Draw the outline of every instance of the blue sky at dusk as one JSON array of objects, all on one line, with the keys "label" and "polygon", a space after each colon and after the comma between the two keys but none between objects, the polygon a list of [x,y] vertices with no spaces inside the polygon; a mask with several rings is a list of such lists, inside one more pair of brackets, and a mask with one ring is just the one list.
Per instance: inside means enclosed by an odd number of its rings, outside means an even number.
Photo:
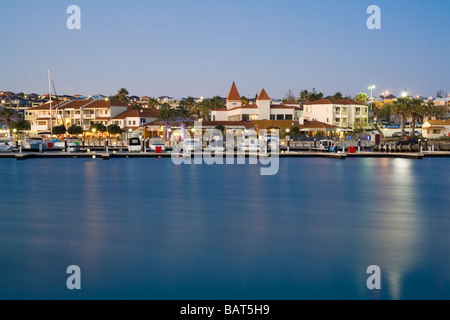
[{"label": "blue sky at dusk", "polygon": [[[367,91],[369,85],[376,84],[375,96],[386,89],[397,95],[405,88],[414,95],[434,96],[439,89],[450,93],[450,0],[417,1],[312,0],[227,0],[169,0],[165,1],[115,0],[62,0],[46,1],[0,0],[1,65],[0,90],[5,90],[43,93],[47,91],[47,68],[51,69],[58,94],[113,94],[121,87],[126,87],[131,94],[155,96],[168,95],[176,97],[227,95],[231,82],[235,80],[241,94],[252,97],[264,87],[272,98],[282,98],[290,88],[296,94],[302,89],[316,89],[330,95],[338,91],[352,95]],[[382,30],[370,30],[366,28],[367,7],[373,4],[380,6],[382,11]],[[81,7],[82,30],[68,30],[66,8],[73,3]]]}]

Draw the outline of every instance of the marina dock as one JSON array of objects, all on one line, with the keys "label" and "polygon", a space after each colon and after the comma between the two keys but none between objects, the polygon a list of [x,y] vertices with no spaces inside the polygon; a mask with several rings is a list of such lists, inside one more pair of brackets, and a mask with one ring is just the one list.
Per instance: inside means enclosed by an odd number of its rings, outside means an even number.
[{"label": "marina dock", "polygon": [[[98,152],[81,152],[77,153],[57,152],[45,152],[41,153],[37,152],[29,152],[25,153],[0,153],[0,159],[14,159],[18,160],[39,159],[99,159],[106,160],[124,158],[134,159],[145,158],[171,158],[171,153],[148,153],[114,152],[110,153]],[[339,160],[344,160],[348,158],[396,158],[420,160],[426,158],[450,158],[450,152],[415,153],[394,153],[372,152],[350,153],[337,153],[315,152],[304,152],[292,151],[290,152],[279,153],[279,158],[325,158]],[[246,153],[234,153],[234,157],[243,157],[258,156],[258,154]],[[196,156],[192,152],[191,157]]]}]

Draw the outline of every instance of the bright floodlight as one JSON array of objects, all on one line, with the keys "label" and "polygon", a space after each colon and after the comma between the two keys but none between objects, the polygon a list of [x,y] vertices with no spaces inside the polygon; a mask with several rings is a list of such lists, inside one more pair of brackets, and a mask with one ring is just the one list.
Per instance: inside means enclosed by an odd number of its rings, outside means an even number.
[{"label": "bright floodlight", "polygon": [[408,95],[409,94],[405,91],[403,92],[402,93],[402,97],[407,97]]}]

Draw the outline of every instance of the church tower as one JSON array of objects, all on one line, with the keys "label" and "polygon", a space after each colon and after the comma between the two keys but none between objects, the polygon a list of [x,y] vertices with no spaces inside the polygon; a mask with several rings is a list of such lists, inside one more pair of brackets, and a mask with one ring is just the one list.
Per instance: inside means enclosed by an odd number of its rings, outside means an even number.
[{"label": "church tower", "polygon": [[258,97],[257,96],[256,104],[258,108],[258,120],[270,120],[270,116],[271,110],[270,108],[271,104],[271,100],[267,93],[266,93],[265,89],[262,89],[262,90]]},{"label": "church tower", "polygon": [[226,105],[229,110],[234,108],[242,106],[241,97],[234,82],[233,83],[229,93],[227,97]]}]

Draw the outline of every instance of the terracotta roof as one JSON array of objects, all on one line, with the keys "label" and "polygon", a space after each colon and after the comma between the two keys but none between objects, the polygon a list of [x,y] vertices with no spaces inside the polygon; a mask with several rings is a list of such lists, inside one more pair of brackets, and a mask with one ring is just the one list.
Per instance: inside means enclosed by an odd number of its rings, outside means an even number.
[{"label": "terracotta roof", "polygon": [[142,109],[140,110],[128,110],[112,118],[113,119],[122,119],[134,117],[137,118],[157,118],[160,114],[160,110],[146,109]]},{"label": "terracotta roof", "polygon": [[294,104],[298,105],[301,103],[294,101],[290,101],[283,103],[287,105],[290,104]]},{"label": "terracotta roof", "polygon": [[220,125],[222,125],[226,127],[229,126],[229,127],[233,126],[234,127],[238,126],[242,126],[246,128],[253,128],[254,126],[255,125],[251,122],[247,121],[203,121],[202,124],[202,126],[207,127],[214,127]]},{"label": "terracotta roof", "polygon": [[256,109],[258,108],[256,104],[251,104],[253,105],[248,104],[250,105],[245,105],[238,107],[236,107],[229,110],[245,109]]},{"label": "terracotta roof", "polygon": [[233,82],[232,86],[229,93],[227,97],[227,101],[241,101],[241,97],[239,93],[235,84],[235,82]]},{"label": "terracotta roof", "polygon": [[304,104],[307,105],[317,105],[332,104],[332,102],[328,99],[319,99],[321,100],[312,101]]},{"label": "terracotta roof", "polygon": [[[43,104],[35,107],[29,108],[28,107],[27,111],[33,111],[46,110],[50,110],[50,102],[47,102]],[[58,103],[54,101],[52,101],[51,105],[52,109],[53,109],[60,105],[64,103],[65,102]]]},{"label": "terracotta roof", "polygon": [[129,127],[125,127],[121,130],[125,131],[129,131],[129,129],[132,129],[133,131],[137,129],[139,129],[139,127],[137,126],[133,126]]},{"label": "terracotta roof", "polygon": [[211,110],[212,111],[227,111],[230,109],[226,108],[219,108]]},{"label": "terracotta roof", "polygon": [[297,107],[289,106],[285,104],[281,104],[279,105],[271,105],[270,109],[294,109],[301,110],[301,108]]},{"label": "terracotta roof", "polygon": [[440,125],[441,126],[450,126],[450,120],[429,120],[425,122],[424,127],[426,123],[430,124],[432,126]]},{"label": "terracotta roof", "polygon": [[83,106],[87,104],[92,102],[92,100],[73,100],[67,103],[62,106],[61,105],[61,109],[79,109]]},{"label": "terracotta roof", "polygon": [[267,101],[267,100],[271,101],[270,97],[268,95],[265,90],[266,89],[262,89],[262,90],[256,100],[260,100]]},{"label": "terracotta roof", "polygon": [[118,106],[127,107],[127,104],[112,100],[107,100],[109,101],[103,100],[94,100],[92,104],[88,104],[90,105],[86,107],[89,108],[108,108],[112,106]]},{"label": "terracotta roof", "polygon": [[339,127],[337,126],[327,124],[322,122],[316,121],[309,121],[303,125],[302,128],[303,129],[339,129]]}]

